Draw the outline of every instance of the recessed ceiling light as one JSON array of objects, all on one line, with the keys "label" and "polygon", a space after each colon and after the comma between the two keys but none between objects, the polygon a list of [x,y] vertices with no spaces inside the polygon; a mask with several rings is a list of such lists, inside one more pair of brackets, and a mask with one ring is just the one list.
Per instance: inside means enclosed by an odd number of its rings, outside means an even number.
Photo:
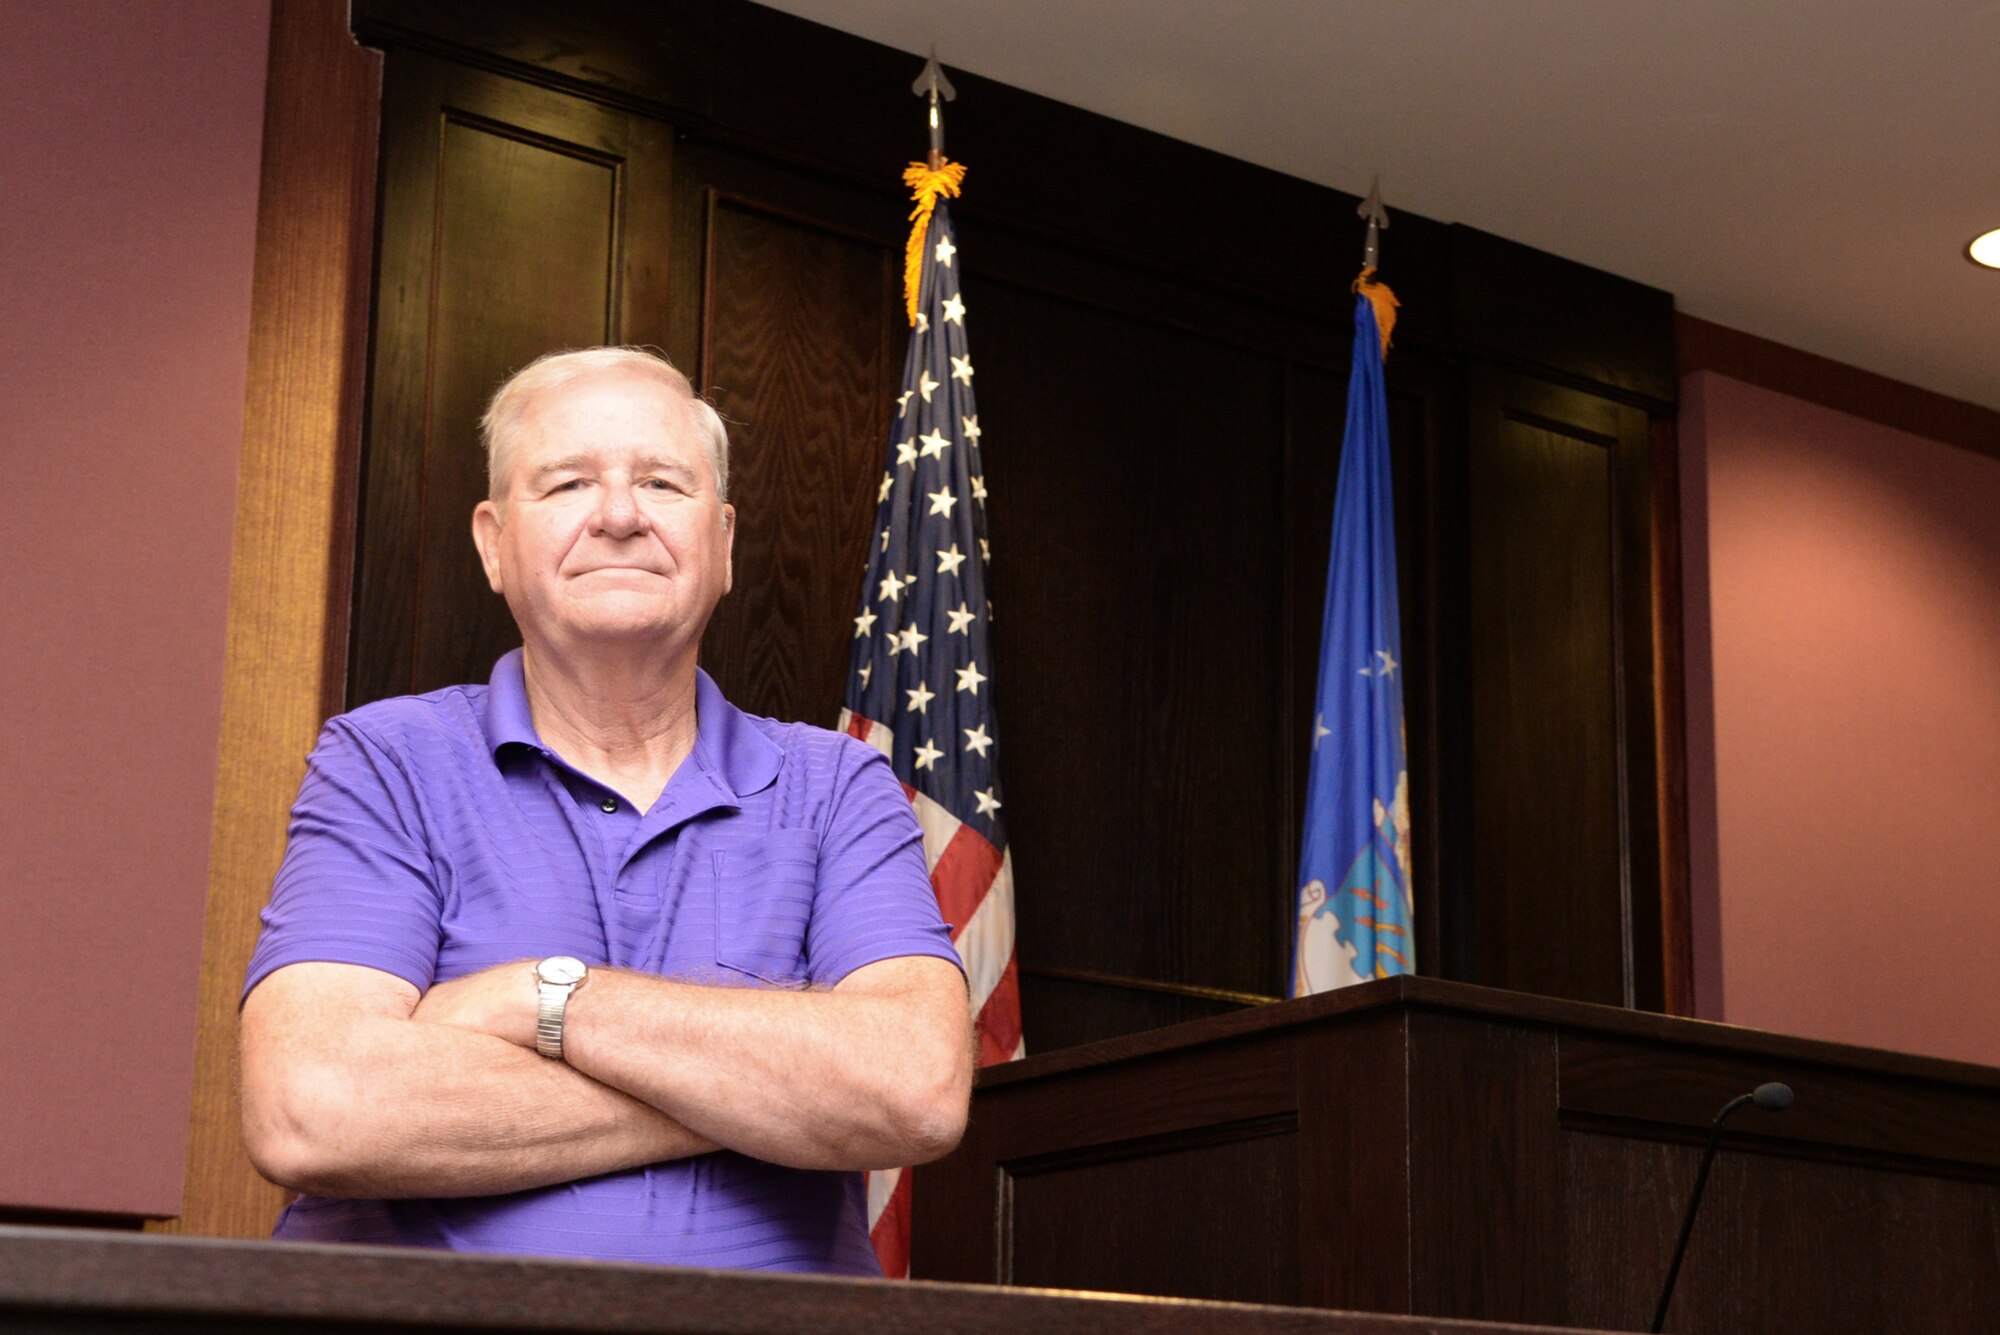
[{"label": "recessed ceiling light", "polygon": [[1973,262],[1994,269],[2000,269],[2000,229],[1994,229],[1976,238],[1969,244],[1967,254]]}]

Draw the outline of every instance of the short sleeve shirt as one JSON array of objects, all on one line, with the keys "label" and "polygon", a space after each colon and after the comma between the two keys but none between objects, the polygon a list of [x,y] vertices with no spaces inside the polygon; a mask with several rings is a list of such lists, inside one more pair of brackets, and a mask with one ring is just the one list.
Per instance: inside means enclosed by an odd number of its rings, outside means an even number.
[{"label": "short sleeve shirt", "polygon": [[[920,832],[905,792],[878,751],[832,731],[749,716],[731,706],[705,672],[697,675],[695,748],[645,813],[544,748],[532,724],[518,649],[498,662],[490,683],[379,702],[329,721],[311,757],[244,992],[289,963],[336,962],[376,967],[420,989],[503,962],[561,954],[701,985],[829,988],[859,967],[893,957],[932,956],[959,963],[929,884]],[[303,1197],[285,1211],[274,1236],[298,1240],[346,1240],[708,1266],[880,1274],[867,1234],[861,1174],[789,1169],[726,1151],[499,1197],[374,1201]]]}]

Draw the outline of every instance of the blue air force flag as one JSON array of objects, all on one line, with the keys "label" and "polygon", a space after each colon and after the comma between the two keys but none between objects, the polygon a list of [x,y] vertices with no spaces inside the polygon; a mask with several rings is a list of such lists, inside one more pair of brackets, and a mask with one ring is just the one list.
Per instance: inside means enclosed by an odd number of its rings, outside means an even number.
[{"label": "blue air force flag", "polygon": [[1374,311],[1367,296],[1358,294],[1347,416],[1337,489],[1297,899],[1297,923],[1291,992],[1295,997],[1413,970],[1410,822],[1391,479],[1381,343]]}]

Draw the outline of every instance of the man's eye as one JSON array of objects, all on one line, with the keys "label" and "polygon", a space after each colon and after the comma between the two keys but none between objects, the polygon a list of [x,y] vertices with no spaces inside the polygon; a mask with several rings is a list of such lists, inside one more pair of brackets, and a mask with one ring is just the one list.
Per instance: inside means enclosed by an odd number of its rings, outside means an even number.
[{"label": "man's eye", "polygon": [[573,478],[556,483],[551,489],[551,493],[579,490],[584,484],[584,480],[580,478]]}]

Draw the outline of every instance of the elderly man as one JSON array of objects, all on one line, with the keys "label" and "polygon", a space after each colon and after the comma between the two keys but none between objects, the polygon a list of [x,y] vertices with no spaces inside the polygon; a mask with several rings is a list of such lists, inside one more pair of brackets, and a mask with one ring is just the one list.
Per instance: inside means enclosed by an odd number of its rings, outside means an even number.
[{"label": "elderly man", "polygon": [[645,351],[600,349],[546,357],[513,377],[484,418],[491,496],[474,510],[473,535],[491,586],[506,598],[525,644],[499,661],[489,683],[375,703],[329,722],[312,756],[246,988],[241,1024],[245,1135],[254,1162],[272,1180],[307,1193],[286,1210],[275,1235],[721,1266],[879,1274],[866,1230],[862,1169],[926,1161],[950,1150],[962,1134],[971,1081],[967,989],[927,880],[920,830],[881,755],[834,732],[743,715],[696,666],[702,632],[730,582],[734,529],[723,424],[670,365]]}]

